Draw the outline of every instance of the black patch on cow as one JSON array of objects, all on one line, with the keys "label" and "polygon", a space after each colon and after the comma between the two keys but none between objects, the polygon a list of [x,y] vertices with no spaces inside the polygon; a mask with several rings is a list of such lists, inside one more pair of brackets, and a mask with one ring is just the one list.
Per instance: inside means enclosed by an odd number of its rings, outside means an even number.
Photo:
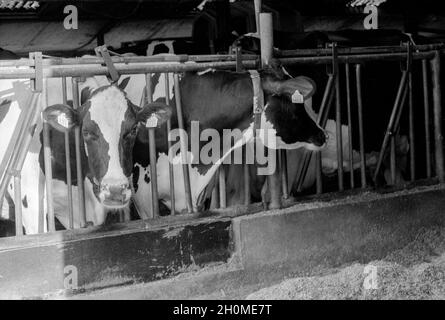
[{"label": "black patch on cow", "polygon": [[292,144],[298,142],[314,143],[315,145],[320,146],[325,142],[324,134],[306,112],[304,104],[295,104],[289,101],[287,97],[281,96],[269,96],[267,99],[268,107],[265,111],[266,119],[273,124],[277,134],[286,144]]},{"label": "black patch on cow", "polygon": [[27,196],[25,195],[26,196],[22,199],[22,203],[25,208],[28,208]]},{"label": "black patch on cow", "polygon": [[10,108],[12,101],[6,99],[0,102],[0,124],[6,116]]},{"label": "black patch on cow", "polygon": [[144,177],[144,181],[148,184],[150,182],[150,178],[147,172],[146,174],[145,172]]},{"label": "black patch on cow", "polygon": [[140,168],[139,166],[134,166],[133,170],[133,174],[132,179],[134,192],[137,192],[138,188],[138,183]]},{"label": "black patch on cow", "polygon": [[125,176],[129,177],[132,173],[134,165],[133,162],[133,150],[135,142],[139,128],[136,119],[136,115],[134,111],[130,101],[128,99],[128,107],[124,115],[124,119],[121,124],[119,142],[119,160]]}]

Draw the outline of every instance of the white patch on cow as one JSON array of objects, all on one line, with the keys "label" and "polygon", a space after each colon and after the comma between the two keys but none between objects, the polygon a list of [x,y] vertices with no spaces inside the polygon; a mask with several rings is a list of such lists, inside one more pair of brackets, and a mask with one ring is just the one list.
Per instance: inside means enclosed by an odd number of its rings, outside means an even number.
[{"label": "white patch on cow", "polygon": [[121,125],[125,118],[125,113],[128,107],[126,98],[123,92],[113,86],[112,86],[93,96],[90,100],[91,106],[89,110],[92,121],[95,121],[98,125],[105,140],[108,144],[109,147],[108,154],[110,158],[108,164],[108,169],[103,178],[103,183],[116,184],[122,184],[127,183],[128,180],[124,173],[120,164],[119,153],[119,144]]},{"label": "white patch on cow", "polygon": [[[198,200],[205,189],[225,159],[236,149],[241,147],[245,144],[253,139],[253,122],[249,127],[243,131],[242,138],[235,142],[233,146],[228,150],[224,154],[215,164],[211,166],[205,174],[201,174],[196,167],[189,165],[190,184],[192,193],[192,204],[195,210],[197,210]],[[151,179],[148,184],[144,180],[144,175],[147,173],[150,178],[150,167],[144,168],[137,164],[135,165],[139,167],[138,189],[134,196],[135,205],[142,216],[153,217],[151,210]],[[163,153],[159,155],[157,163],[158,195],[164,201],[167,207],[171,208],[170,184],[169,171],[169,162],[168,155]],[[176,211],[180,212],[187,209],[186,200],[186,196],[184,190],[184,182],[183,171],[181,162],[182,156],[180,152],[172,159],[175,188],[175,207]],[[192,156],[191,152],[187,152],[187,155],[190,159]]]},{"label": "white patch on cow", "polygon": [[[97,199],[94,195],[93,187],[89,179],[85,178],[84,184],[85,190],[85,198],[86,220],[87,222],[91,222],[95,225],[103,224],[106,218],[106,211],[104,207]],[[68,187],[64,181],[53,179],[53,197],[54,211],[57,218],[65,228],[69,228],[69,213],[67,198]],[[72,186],[73,204],[73,221],[74,228],[81,228],[80,218],[79,197],[78,186]]]}]

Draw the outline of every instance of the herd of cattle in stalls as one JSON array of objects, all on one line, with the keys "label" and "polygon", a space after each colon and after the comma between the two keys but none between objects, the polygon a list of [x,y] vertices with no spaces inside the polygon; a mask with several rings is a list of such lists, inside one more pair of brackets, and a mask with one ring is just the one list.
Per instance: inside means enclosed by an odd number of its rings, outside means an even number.
[{"label": "herd of cattle in stalls", "polygon": [[[118,84],[111,84],[105,76],[91,77],[80,83],[81,107],[75,111],[72,107],[71,87],[68,87],[68,105],[63,104],[61,79],[47,78],[47,92],[43,116],[50,125],[50,134],[53,174],[53,188],[54,210],[61,229],[69,227],[67,212],[67,183],[65,171],[64,131],[80,125],[82,142],[81,154],[85,180],[80,182],[73,178],[73,185],[84,183],[87,220],[92,225],[105,224],[116,212],[121,220],[152,217],[148,132],[144,122],[154,116],[159,120],[156,140],[159,201],[166,210],[171,209],[166,122],[170,118],[172,129],[178,128],[175,100],[174,80],[172,75],[158,74],[152,77],[153,103],[140,104],[144,100],[145,74],[121,76]],[[291,194],[296,195],[295,180],[298,166],[303,156],[302,146],[314,150],[321,150],[322,170],[325,177],[333,175],[339,165],[347,172],[351,160],[355,169],[359,167],[359,154],[354,150],[352,160],[348,155],[348,126],[342,125],[344,158],[342,164],[337,163],[336,146],[336,122],[329,119],[324,130],[316,124],[316,117],[321,98],[319,93],[326,83],[325,66],[283,67],[277,64],[272,64],[259,72],[265,96],[265,108],[261,116],[261,125],[268,125],[282,143],[275,148],[287,149],[288,185]],[[192,122],[199,121],[200,131],[210,127],[223,135],[223,129],[241,129],[245,142],[253,137],[253,87],[249,72],[237,72],[210,70],[206,72],[181,74],[179,83],[185,128],[190,133]],[[47,231],[47,222],[39,218],[39,210],[46,210],[42,138],[42,123],[38,124],[22,172],[22,203],[13,203],[14,185],[10,184],[1,208],[0,235],[14,235],[8,226],[14,218],[14,206],[22,206],[24,232],[30,234]],[[384,133],[392,101],[384,102],[383,97],[392,97],[397,83],[398,73],[382,72],[386,65],[371,70],[365,84],[364,100],[365,118],[365,134],[367,150],[366,164],[371,170],[377,161],[379,147]],[[226,171],[227,206],[244,204],[242,164],[220,165],[228,153],[222,155],[219,162],[211,165],[189,164],[192,203],[195,210],[209,209],[213,206],[212,191],[219,167]],[[4,154],[21,110],[32,95],[28,80],[0,80],[0,154]],[[404,134],[397,136],[397,183],[404,183],[409,142]],[[175,197],[175,212],[187,210],[181,165],[174,165]],[[265,200],[265,176],[256,175],[255,166],[251,166],[250,192],[253,202]],[[291,43],[293,48],[317,46],[331,40],[311,36]],[[315,183],[315,165],[313,157],[303,184],[303,190],[311,190]],[[73,187],[74,228],[80,227],[78,216],[77,187]],[[179,54],[183,52],[171,52],[172,46],[162,45],[158,48],[150,48],[153,54]],[[258,53],[255,38],[245,43],[238,41],[246,52]],[[407,38],[401,33],[384,43],[396,45]],[[291,96],[296,89],[304,95],[302,103],[294,103]],[[12,52],[0,50],[0,59],[17,59]],[[383,37],[379,35],[378,40],[374,39],[360,45],[380,45]],[[72,137],[71,156],[75,162],[74,138]],[[383,170],[383,177],[389,185],[388,170]],[[168,106],[165,95],[166,84],[169,90]],[[61,127],[59,119],[64,119],[67,127]],[[243,143],[235,143],[235,147],[241,148]],[[378,73],[381,78],[375,82]],[[179,150],[175,157],[181,157]],[[75,165],[72,174],[75,178]]]}]

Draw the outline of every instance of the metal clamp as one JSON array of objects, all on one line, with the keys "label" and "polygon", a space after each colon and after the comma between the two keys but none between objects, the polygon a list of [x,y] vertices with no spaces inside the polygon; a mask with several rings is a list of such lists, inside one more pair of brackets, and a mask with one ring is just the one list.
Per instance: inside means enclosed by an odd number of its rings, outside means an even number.
[{"label": "metal clamp", "polygon": [[261,85],[261,79],[258,71],[256,70],[249,70],[250,76],[252,80],[253,88],[253,113],[256,114],[261,114],[263,110],[264,106],[264,94]]},{"label": "metal clamp", "polygon": [[326,67],[326,72],[328,76],[332,76],[331,75],[335,76],[338,72],[338,56],[337,43],[335,42],[330,43],[332,44],[327,44],[326,47],[327,49],[331,48],[332,56],[332,65],[327,64]]},{"label": "metal clamp", "polygon": [[102,57],[105,65],[108,69],[110,82],[114,84],[115,83],[119,80],[120,76],[113,63],[109,52],[106,46],[107,45],[102,45],[95,48],[95,52],[98,57]]},{"label": "metal clamp", "polygon": [[406,59],[406,63],[403,63],[403,61],[400,62],[400,68],[402,72],[405,71],[411,71],[412,63],[412,46],[410,42],[405,42],[407,43],[401,43],[401,46],[406,46],[406,51],[407,55]]},{"label": "metal clamp", "polygon": [[31,87],[34,92],[42,92],[43,88],[43,74],[42,57],[42,53],[40,52],[31,52],[33,53],[29,53],[29,58],[34,61],[33,65],[34,65],[35,76],[34,79],[31,79]]}]

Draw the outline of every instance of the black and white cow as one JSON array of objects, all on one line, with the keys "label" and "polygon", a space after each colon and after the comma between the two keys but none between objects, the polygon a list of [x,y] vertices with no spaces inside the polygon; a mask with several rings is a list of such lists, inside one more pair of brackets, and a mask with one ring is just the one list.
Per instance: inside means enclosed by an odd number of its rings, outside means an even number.
[{"label": "black and white cow", "polygon": [[[253,86],[249,72],[241,73],[211,70],[203,73],[192,72],[184,74],[180,82],[180,89],[184,120],[189,139],[187,159],[200,159],[197,163],[189,164],[192,204],[195,210],[201,208],[209,197],[211,188],[215,174],[221,163],[237,149],[253,139]],[[306,78],[289,78],[280,67],[272,67],[261,72],[261,82],[265,96],[265,107],[261,115],[260,129],[267,131],[276,142],[274,146],[262,141],[266,146],[278,149],[293,149],[303,147],[317,150],[324,146],[326,141],[325,133],[308,114],[303,103],[292,103],[292,94],[298,89],[307,99],[313,94],[314,88],[311,81]],[[158,158],[157,163],[159,197],[170,208],[169,161],[173,163],[175,187],[175,207],[178,212],[186,208],[181,159],[183,155],[177,150],[173,154],[173,159],[169,159],[166,132],[164,127],[157,137]],[[135,171],[134,175],[135,203],[138,210],[148,217],[152,217],[151,206],[151,186],[147,134],[140,130],[134,150]],[[203,148],[204,142],[195,150],[190,146],[196,137],[191,138],[194,123],[199,123],[199,134],[208,129],[215,129],[222,141],[228,130],[239,129],[241,133],[234,142],[229,150],[221,150],[220,156],[211,164],[204,164],[199,157]],[[173,111],[172,128],[177,128],[177,115]],[[210,140],[220,138],[212,136]]]},{"label": "black and white cow", "polygon": [[[50,125],[50,142],[52,154],[53,174],[53,188],[54,210],[57,218],[64,226],[68,227],[67,202],[67,189],[65,171],[64,131],[72,131],[73,126],[80,125],[81,135],[81,158],[85,177],[84,184],[87,221],[95,225],[103,224],[109,212],[119,210],[127,211],[132,193],[131,178],[133,165],[132,158],[132,148],[138,131],[142,123],[155,112],[170,112],[168,106],[157,104],[148,104],[140,108],[130,101],[122,87],[109,84],[105,77],[88,78],[80,85],[83,99],[82,107],[75,111],[68,105],[63,105],[61,79],[48,79],[46,85],[47,108],[43,112],[43,116]],[[22,202],[23,224],[27,235],[47,230],[46,222],[39,218],[39,212],[46,212],[44,180],[44,171],[41,133],[43,123],[39,120],[22,171]],[[26,108],[31,92],[28,80],[0,80],[0,100],[1,112],[0,133],[2,137],[0,145],[1,155],[6,150],[20,114]],[[74,209],[74,227],[79,227],[80,223],[79,216],[78,195],[74,161],[72,166]],[[3,202],[2,217],[12,219],[11,210],[7,202]],[[71,155],[74,160],[74,139],[71,134]],[[15,194],[11,183],[8,189],[9,194]],[[121,81],[125,86],[129,81]]]}]

